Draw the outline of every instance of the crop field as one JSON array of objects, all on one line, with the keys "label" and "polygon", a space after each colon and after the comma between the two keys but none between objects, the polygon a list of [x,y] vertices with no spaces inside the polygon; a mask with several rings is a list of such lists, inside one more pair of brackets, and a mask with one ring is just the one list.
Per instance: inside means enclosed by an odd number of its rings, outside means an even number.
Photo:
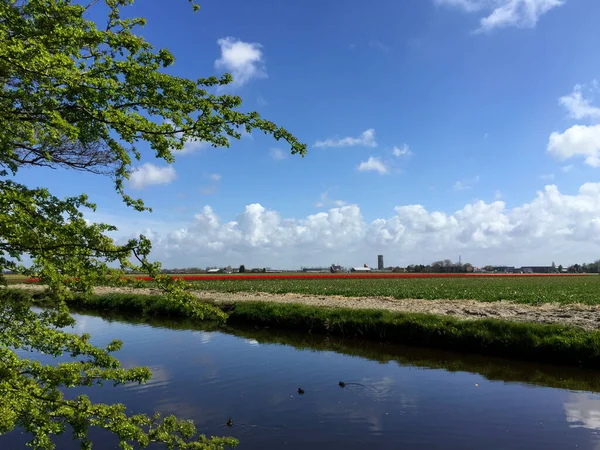
[{"label": "crop field", "polygon": [[[236,292],[263,292],[277,294],[291,293],[322,296],[335,295],[350,297],[389,297],[401,299],[464,299],[482,301],[496,301],[503,300],[532,305],[548,303],[600,305],[600,275],[512,275],[424,274],[332,274],[280,273],[278,274],[223,274],[173,275],[187,280],[189,289],[235,293]],[[19,276],[7,275],[6,279],[11,284],[38,281]],[[126,277],[137,280],[137,287],[149,287],[152,283],[144,283],[151,280],[138,276]]]},{"label": "crop field", "polygon": [[350,297],[365,296],[422,299],[466,299],[482,301],[495,301],[504,300],[527,304],[539,304],[553,302],[565,304],[581,303],[591,305],[600,305],[600,276],[583,276],[467,276],[463,277],[391,278],[358,277],[344,278],[323,277],[319,278],[280,278],[262,277],[225,279],[189,280],[190,289],[229,292],[265,292],[278,294],[291,293],[314,295],[338,295]]}]

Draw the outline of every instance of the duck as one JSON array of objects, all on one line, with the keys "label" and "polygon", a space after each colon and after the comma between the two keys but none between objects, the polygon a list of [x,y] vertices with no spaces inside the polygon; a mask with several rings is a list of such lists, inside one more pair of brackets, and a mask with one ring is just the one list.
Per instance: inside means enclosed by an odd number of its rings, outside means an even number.
[{"label": "duck", "polygon": [[338,385],[343,388],[344,388],[346,384],[344,383],[346,382],[340,381],[339,381]]},{"label": "duck", "polygon": [[229,418],[226,424],[228,427],[232,427],[233,423],[232,418]]},{"label": "duck", "polygon": [[305,393],[304,389],[300,388],[298,388],[298,394],[303,395]]}]

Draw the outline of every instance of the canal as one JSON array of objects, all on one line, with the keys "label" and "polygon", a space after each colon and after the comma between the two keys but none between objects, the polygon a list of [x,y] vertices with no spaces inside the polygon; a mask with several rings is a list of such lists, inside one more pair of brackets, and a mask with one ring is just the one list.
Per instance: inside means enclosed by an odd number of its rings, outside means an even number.
[{"label": "canal", "polygon": [[[240,439],[239,449],[362,449],[368,446],[374,449],[600,449],[600,381],[597,373],[574,369],[520,363],[504,360],[355,340],[346,340],[261,329],[204,330],[185,322],[158,320],[139,322],[124,316],[101,316],[76,313],[75,332],[90,333],[94,344],[105,345],[114,338],[122,339],[125,345],[116,355],[126,367],[145,365],[152,369],[154,377],[147,385],[79,389],[68,396],[85,393],[94,401],[107,403],[124,402],[132,412],[173,414],[194,420],[199,430],[208,435],[228,435]],[[28,437],[17,430],[0,438],[0,449],[23,449]],[[98,449],[118,448],[116,442],[102,431],[94,430],[91,435]],[[56,437],[57,448],[68,450],[78,448],[69,435]],[[39,354],[40,361],[51,363],[52,359]],[[225,425],[230,417],[233,427]]]}]

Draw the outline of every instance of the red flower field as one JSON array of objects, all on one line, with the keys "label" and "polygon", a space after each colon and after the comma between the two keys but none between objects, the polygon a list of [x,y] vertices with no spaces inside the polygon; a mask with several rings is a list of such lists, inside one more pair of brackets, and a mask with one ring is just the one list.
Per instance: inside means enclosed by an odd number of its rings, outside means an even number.
[{"label": "red flower field", "polygon": [[[187,281],[216,281],[249,280],[306,279],[401,279],[428,278],[501,278],[546,277],[565,277],[586,276],[586,274],[476,274],[471,274],[461,273],[455,274],[433,273],[398,273],[350,274],[346,273],[326,274],[276,274],[222,275],[176,275],[171,278]],[[152,281],[152,277],[137,276],[124,279],[140,281]],[[39,278],[30,278],[25,281],[31,283],[39,282]]]}]

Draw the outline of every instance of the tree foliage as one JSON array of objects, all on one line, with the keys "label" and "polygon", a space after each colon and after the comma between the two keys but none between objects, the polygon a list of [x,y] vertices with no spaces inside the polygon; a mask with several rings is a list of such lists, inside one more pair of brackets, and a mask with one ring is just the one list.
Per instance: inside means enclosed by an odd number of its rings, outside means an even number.
[{"label": "tree foliage", "polygon": [[[160,264],[149,262],[151,243],[143,236],[118,245],[105,234],[116,229],[112,225],[87,223],[82,212],[96,207],[85,195],[59,199],[43,187],[26,186],[15,181],[15,176],[25,168],[67,169],[111,177],[117,193],[129,207],[142,211],[150,208],[126,194],[126,183],[135,162],[150,154],[142,154],[141,144],[156,157],[170,164],[188,140],[204,141],[215,147],[228,146],[231,139],[240,139],[241,133],[259,130],[289,144],[291,153],[303,155],[307,148],[283,128],[261,118],[257,112],[240,112],[241,98],[228,94],[216,95],[217,88],[232,82],[231,76],[186,79],[168,74],[168,67],[174,65],[174,57],[167,49],[156,49],[136,32],[146,21],[142,18],[123,18],[121,10],[134,0],[92,0],[88,5],[69,0],[0,0],[0,269],[40,277],[54,306],[41,312],[32,311],[30,301],[24,294],[2,288],[0,301],[0,434],[20,427],[33,435],[33,448],[53,449],[52,436],[71,430],[84,449],[92,447],[86,436],[90,426],[111,430],[120,440],[122,449],[161,441],[171,448],[219,448],[236,443],[233,439],[199,436],[192,423],[172,417],[127,415],[123,405],[92,404],[85,395],[70,400],[63,395],[67,388],[109,383],[146,382],[152,375],[147,368],[122,369],[111,353],[121,348],[119,340],[102,349],[90,344],[89,336],[70,333],[67,328],[74,323],[64,301],[75,295],[91,294],[94,286],[111,278],[117,280],[125,270],[142,271],[153,276],[169,301],[180,303],[194,318],[226,319],[220,311],[198,303],[184,290],[181,282],[160,275]],[[56,356],[71,355],[74,362],[46,365],[23,357],[23,351],[36,351]],[[87,18],[92,8],[104,7],[109,14],[101,25]]]}]

